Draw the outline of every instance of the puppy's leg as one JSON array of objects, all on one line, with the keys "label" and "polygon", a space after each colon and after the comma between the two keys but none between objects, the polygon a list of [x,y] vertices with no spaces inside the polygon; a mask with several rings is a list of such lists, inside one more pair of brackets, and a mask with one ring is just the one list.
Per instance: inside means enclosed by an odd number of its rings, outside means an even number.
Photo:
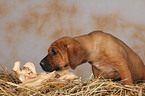
[{"label": "puppy's leg", "polygon": [[92,67],[93,74],[95,78],[99,77],[100,73],[100,72],[97,68],[97,66],[96,68],[93,64]]},{"label": "puppy's leg", "polygon": [[123,61],[119,63],[114,66],[119,73],[120,73],[121,79],[122,81],[123,79],[123,83],[122,84],[124,85],[129,84],[133,84],[132,76],[130,71],[127,65],[128,65],[126,61],[124,59]]},{"label": "puppy's leg", "polygon": [[144,67],[144,71],[143,76],[145,81],[145,65]]},{"label": "puppy's leg", "polygon": [[122,79],[121,78],[119,72],[116,70],[114,70],[116,69],[109,66],[101,66],[95,67],[93,64],[92,66],[94,77],[99,77],[99,75],[100,75],[107,79],[118,80]]},{"label": "puppy's leg", "polygon": [[[99,69],[96,67],[92,65],[92,70],[95,78],[96,77],[97,79],[97,76],[98,78],[101,73],[103,77],[104,75],[104,78],[110,79],[109,78],[114,80],[118,80],[120,77],[121,75],[121,79],[122,81],[123,79],[122,84],[126,85],[124,84],[133,84],[133,82],[130,70],[129,69],[125,60],[123,62],[123,59],[121,63],[120,60],[118,63],[114,64],[108,64],[112,66],[113,66],[112,70],[111,71],[109,67],[109,69],[111,74],[109,74],[106,72],[109,70],[105,69],[105,67],[101,69]],[[114,69],[120,73],[115,72],[113,69],[114,68],[116,68]],[[103,71],[104,73],[104,70],[107,74],[102,74]],[[117,74],[119,75],[114,75]]]}]

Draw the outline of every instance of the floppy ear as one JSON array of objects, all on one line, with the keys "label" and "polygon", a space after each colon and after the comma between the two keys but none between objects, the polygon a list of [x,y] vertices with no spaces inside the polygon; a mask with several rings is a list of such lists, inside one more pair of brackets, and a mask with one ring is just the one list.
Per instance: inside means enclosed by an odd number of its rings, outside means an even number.
[{"label": "floppy ear", "polygon": [[84,57],[84,49],[82,49],[82,48],[79,43],[78,44],[75,40],[73,41],[69,44],[67,46],[67,51],[69,63],[71,68],[74,69],[80,64],[81,64],[82,61]]}]

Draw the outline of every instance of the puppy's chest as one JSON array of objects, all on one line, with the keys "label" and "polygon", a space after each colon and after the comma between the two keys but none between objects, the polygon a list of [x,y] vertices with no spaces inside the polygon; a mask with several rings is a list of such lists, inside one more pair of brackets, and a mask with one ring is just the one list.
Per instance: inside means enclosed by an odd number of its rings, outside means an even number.
[{"label": "puppy's chest", "polygon": [[91,61],[87,62],[94,66],[96,67],[100,66],[104,66],[108,64],[107,63],[100,61],[96,60],[95,61]]},{"label": "puppy's chest", "polygon": [[107,73],[108,72],[116,72],[115,68],[109,64],[105,63],[107,62],[97,61],[90,62],[92,61],[88,62],[93,66],[94,66],[99,70]]},{"label": "puppy's chest", "polygon": [[88,62],[90,63],[90,64],[96,67],[100,67],[104,66],[105,68],[105,66],[109,67],[113,67],[111,66],[113,62],[108,58],[104,58],[103,56],[103,58],[99,57],[100,58],[94,58]]}]

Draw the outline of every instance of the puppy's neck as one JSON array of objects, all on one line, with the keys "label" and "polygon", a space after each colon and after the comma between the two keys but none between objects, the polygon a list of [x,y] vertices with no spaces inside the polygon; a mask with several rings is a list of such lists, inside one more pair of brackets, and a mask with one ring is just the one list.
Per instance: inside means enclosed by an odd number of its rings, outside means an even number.
[{"label": "puppy's neck", "polygon": [[73,38],[75,40],[81,45],[84,50],[84,58],[81,63],[81,64],[84,63],[94,60],[94,58],[99,56],[100,48],[101,44],[99,43],[101,43],[101,39],[103,38],[99,37],[98,37],[96,41],[96,38],[94,42],[94,38],[93,40],[94,36],[86,35],[82,35],[84,36],[81,36]]}]

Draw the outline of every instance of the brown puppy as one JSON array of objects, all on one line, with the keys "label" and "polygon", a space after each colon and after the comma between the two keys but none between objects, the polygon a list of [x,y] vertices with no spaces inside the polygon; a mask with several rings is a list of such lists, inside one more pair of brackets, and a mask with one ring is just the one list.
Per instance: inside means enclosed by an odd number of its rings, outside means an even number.
[{"label": "brown puppy", "polygon": [[68,37],[64,37],[60,39],[59,39],[53,43],[52,44],[48,50],[48,54],[40,63],[40,64],[44,71],[49,71],[65,69],[70,68],[74,69],[79,65],[86,62],[89,62],[92,66],[93,73],[95,77],[98,77],[100,74],[104,76],[104,78],[109,78],[115,80],[120,79],[120,77],[123,81],[123,84],[132,84],[138,81],[139,80],[145,80],[145,67],[142,61],[139,56],[124,43],[122,41],[111,35],[103,32],[101,31],[94,31],[96,32],[92,32],[87,35],[85,35],[73,38]]}]

